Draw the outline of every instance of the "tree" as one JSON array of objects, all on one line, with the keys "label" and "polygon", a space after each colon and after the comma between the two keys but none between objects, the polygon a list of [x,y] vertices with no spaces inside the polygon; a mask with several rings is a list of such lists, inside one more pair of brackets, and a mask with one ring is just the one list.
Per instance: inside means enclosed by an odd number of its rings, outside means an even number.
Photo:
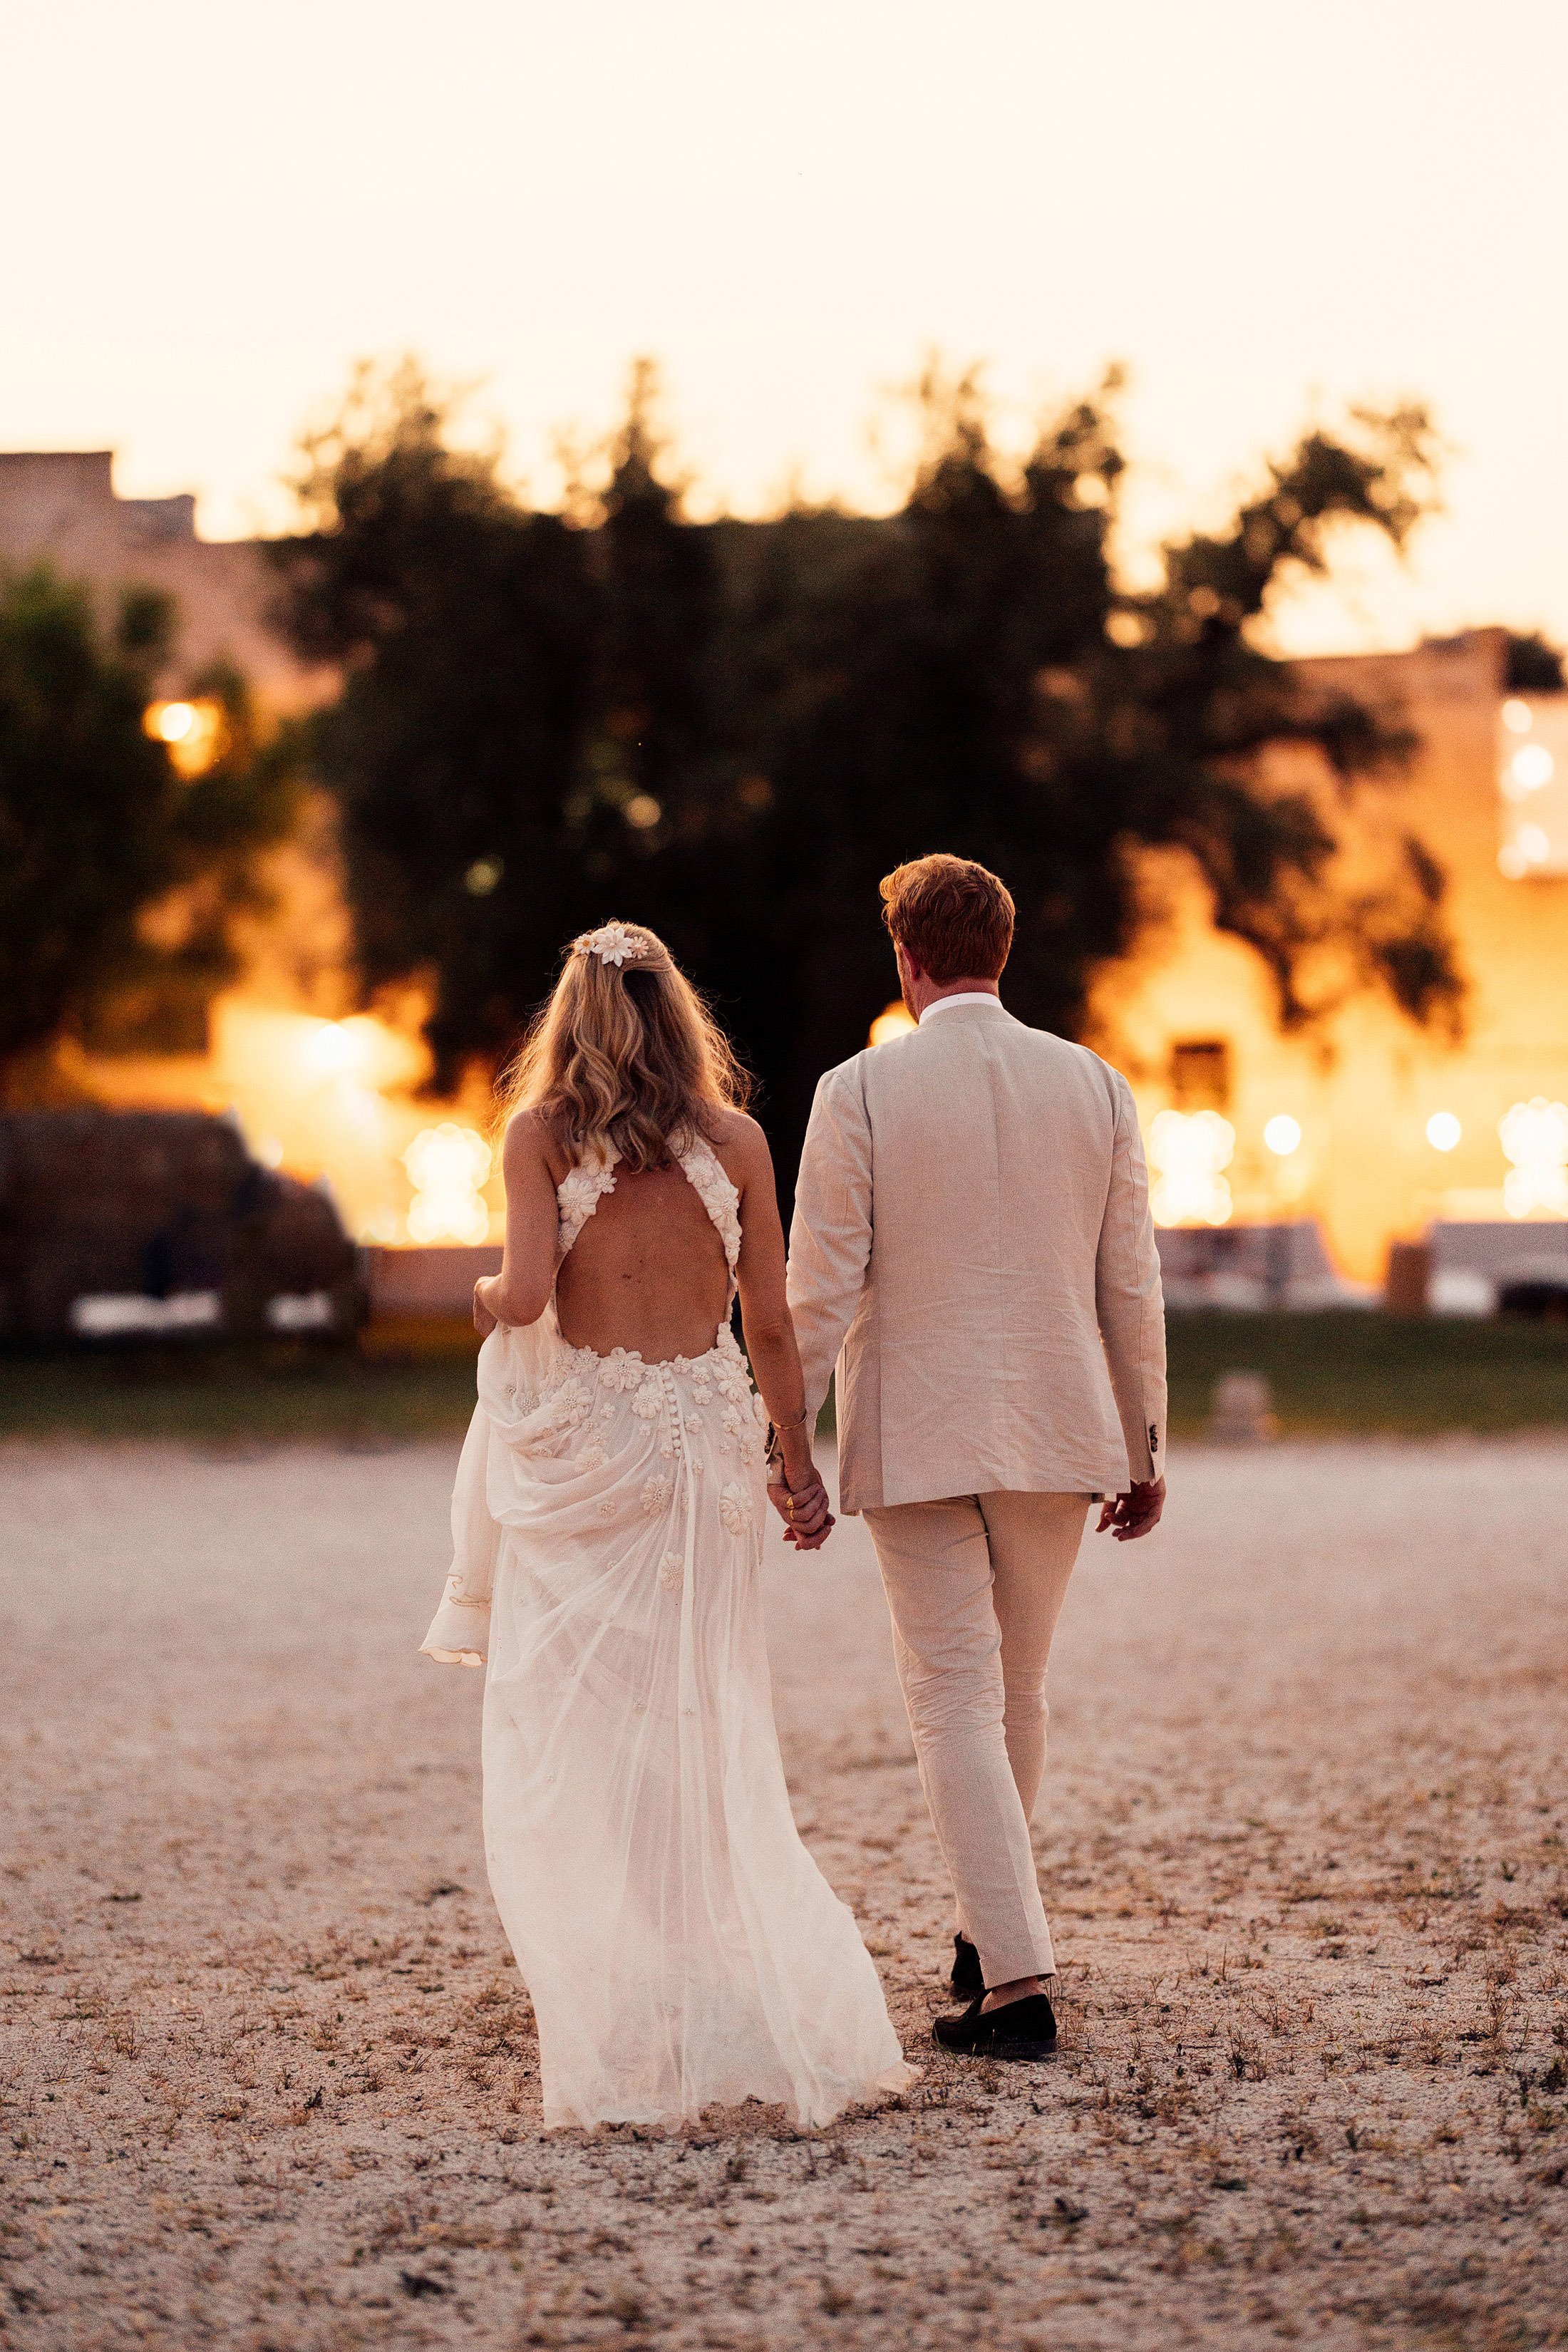
[{"label": "tree", "polygon": [[191,690],[216,705],[213,755],[200,776],[183,778],[164,743],[150,739],[142,721],[168,651],[173,614],[167,600],[151,590],[126,590],[111,627],[100,626],[88,589],[42,565],[0,583],[0,1074],[9,1093],[26,1088],[26,1071],[63,1032],[90,1033],[127,994],[158,986],[208,994],[234,971],[228,919],[258,898],[250,863],[257,849],[283,837],[293,820],[298,789],[287,741],[261,745],[242,680],[226,670],[193,680]]},{"label": "tree", "polygon": [[[563,939],[614,912],[653,922],[716,996],[759,1073],[781,1150],[796,1142],[817,1072],[858,1046],[892,983],[875,885],[899,860],[939,846],[980,857],[1007,876],[1021,907],[1009,998],[1027,1019],[1081,1034],[1096,973],[1131,949],[1150,914],[1145,851],[1177,851],[1204,877],[1217,920],[1262,957],[1287,1025],[1313,1021],[1354,989],[1383,989],[1417,1023],[1454,1020],[1460,994],[1439,917],[1443,878],[1417,843],[1402,842],[1379,887],[1346,890],[1336,866],[1345,798],[1397,769],[1410,744],[1373,710],[1323,692],[1256,648],[1247,632],[1291,567],[1323,568],[1335,530],[1359,524],[1402,544],[1430,497],[1431,432],[1420,411],[1352,415],[1342,435],[1310,432],[1222,531],[1173,544],[1157,593],[1126,593],[1110,559],[1122,473],[1111,380],[1047,424],[1022,466],[998,455],[976,381],[929,374],[919,392],[924,446],[904,508],[886,520],[797,509],[764,524],[689,522],[667,477],[644,368],[596,499],[579,488],[562,515],[533,512],[504,487],[496,453],[459,454],[447,408],[407,367],[384,383],[363,378],[339,426],[311,449],[305,535],[279,548],[301,650],[348,661],[348,684],[320,740],[323,771],[345,805],[351,890],[369,982],[426,968],[438,994],[432,1036],[448,1071],[468,1053],[496,1057],[547,986]],[[1291,744],[1321,754],[1317,780],[1282,782],[1276,754]]]},{"label": "tree", "polygon": [[[1050,422],[1016,474],[997,457],[973,379],[921,385],[925,448],[906,507],[886,523],[819,542],[815,563],[797,555],[787,592],[760,598],[742,634],[772,635],[771,688],[757,697],[758,764],[773,787],[775,812],[764,863],[775,881],[772,937],[788,971],[789,1035],[771,1037],[767,1066],[788,1129],[798,1131],[817,1070],[858,1044],[888,990],[888,959],[877,921],[876,881],[898,860],[936,846],[981,858],[1008,877],[1021,909],[1008,996],[1026,1019],[1082,1035],[1094,977],[1131,949],[1151,914],[1145,852],[1180,850],[1207,883],[1216,924],[1248,941],[1270,971],[1283,1023],[1301,1026],[1358,988],[1383,988],[1419,1024],[1452,1020],[1460,993],[1438,915],[1443,878],[1419,844],[1405,840],[1380,888],[1347,892],[1335,876],[1338,803],[1361,782],[1396,772],[1409,741],[1348,697],[1327,697],[1249,645],[1245,631],[1289,565],[1321,569],[1334,524],[1359,520],[1402,542],[1420,511],[1428,472],[1428,426],[1417,412],[1353,418],[1357,444],[1311,433],[1225,532],[1170,547],[1162,588],[1139,598],[1120,592],[1108,556],[1123,467],[1108,385]],[[1332,784],[1280,788],[1268,756],[1288,742],[1317,748]]]}]

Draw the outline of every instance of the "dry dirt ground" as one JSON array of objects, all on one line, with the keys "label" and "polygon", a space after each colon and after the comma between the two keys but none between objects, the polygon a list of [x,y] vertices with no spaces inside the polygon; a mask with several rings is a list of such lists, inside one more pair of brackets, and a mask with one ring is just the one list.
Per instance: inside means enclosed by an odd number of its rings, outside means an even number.
[{"label": "dry dirt ground", "polygon": [[900,2105],[810,2135],[754,2106],[680,2132],[542,2133],[531,2016],[488,1901],[478,1835],[477,1679],[415,1655],[443,1574],[450,1448],[202,1457],[175,1448],[14,1447],[0,1454],[8,1864],[3,1958],[4,2338],[18,2347],[233,2347],[243,2352],[417,2346],[1030,2347],[1517,2347],[1568,2344],[1567,1444],[1540,1442],[1186,1451],[1165,1529],[1136,1549],[1089,1543],[1061,1633],[1040,1855],[1063,1961],[1064,2053],[1053,2066],[992,2070],[938,2060],[926,2043],[946,1950],[945,1905],[895,1692],[868,1543],[852,1522],[816,1562],[768,1558],[779,1711],[803,1827],[829,1875],[858,1910],[922,2083]]}]

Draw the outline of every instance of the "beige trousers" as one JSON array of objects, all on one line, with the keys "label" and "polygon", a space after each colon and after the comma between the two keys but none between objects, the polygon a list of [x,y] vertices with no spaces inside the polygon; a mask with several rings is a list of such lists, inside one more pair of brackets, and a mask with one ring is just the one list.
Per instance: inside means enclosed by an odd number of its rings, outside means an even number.
[{"label": "beige trousers", "polygon": [[1084,1529],[1089,1499],[1080,1494],[997,1493],[866,1509],[893,1622],[895,1659],[910,1718],[921,1783],[956,1896],[959,1927],[976,1944],[987,1986],[1054,1972],[1054,1955],[1033,1859],[1028,1824],[1045,1766],[1047,1710],[1044,1686],[1051,1643]]}]

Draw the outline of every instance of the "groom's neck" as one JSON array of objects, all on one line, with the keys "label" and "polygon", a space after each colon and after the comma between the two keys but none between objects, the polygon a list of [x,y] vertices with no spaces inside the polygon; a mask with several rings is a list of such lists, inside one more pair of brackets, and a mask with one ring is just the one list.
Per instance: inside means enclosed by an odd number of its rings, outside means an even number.
[{"label": "groom's neck", "polygon": [[999,995],[999,982],[994,978],[963,977],[938,983],[922,972],[908,977],[903,992],[906,1007],[917,1022],[927,1008],[947,998],[960,994],[983,992],[995,997]]}]

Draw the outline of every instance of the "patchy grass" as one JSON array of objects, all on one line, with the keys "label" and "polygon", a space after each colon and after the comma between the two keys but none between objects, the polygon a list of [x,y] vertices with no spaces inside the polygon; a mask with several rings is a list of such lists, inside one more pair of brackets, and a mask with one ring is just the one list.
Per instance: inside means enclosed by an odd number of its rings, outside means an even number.
[{"label": "patchy grass", "polygon": [[357,1349],[289,1340],[251,1346],[173,1345],[5,1354],[0,1357],[0,1435],[188,1440],[240,1445],[314,1441],[374,1447],[461,1433],[473,1411],[476,1335],[462,1323],[384,1326],[367,1334]]},{"label": "patchy grass", "polygon": [[1249,1370],[1268,1376],[1283,1433],[1291,1435],[1367,1433],[1416,1435],[1568,1426],[1568,1327],[1515,1321],[1396,1317],[1345,1310],[1316,1314],[1181,1312],[1168,1318],[1173,1430],[1197,1435],[1206,1422],[1215,1382],[1226,1370]]},{"label": "patchy grass", "polygon": [[[472,1410],[475,1336],[466,1324],[407,1322],[374,1327],[355,1350],[291,1341],[244,1347],[167,1345],[0,1355],[0,1433],[270,1444],[300,1441],[380,1446],[460,1433]],[[1491,1432],[1568,1425],[1568,1328],[1527,1323],[1402,1318],[1346,1311],[1311,1315],[1179,1313],[1169,1318],[1173,1430],[1184,1436],[1203,1433],[1215,1381],[1228,1370],[1259,1370],[1269,1378],[1283,1433],[1430,1435],[1460,1431]]]}]

